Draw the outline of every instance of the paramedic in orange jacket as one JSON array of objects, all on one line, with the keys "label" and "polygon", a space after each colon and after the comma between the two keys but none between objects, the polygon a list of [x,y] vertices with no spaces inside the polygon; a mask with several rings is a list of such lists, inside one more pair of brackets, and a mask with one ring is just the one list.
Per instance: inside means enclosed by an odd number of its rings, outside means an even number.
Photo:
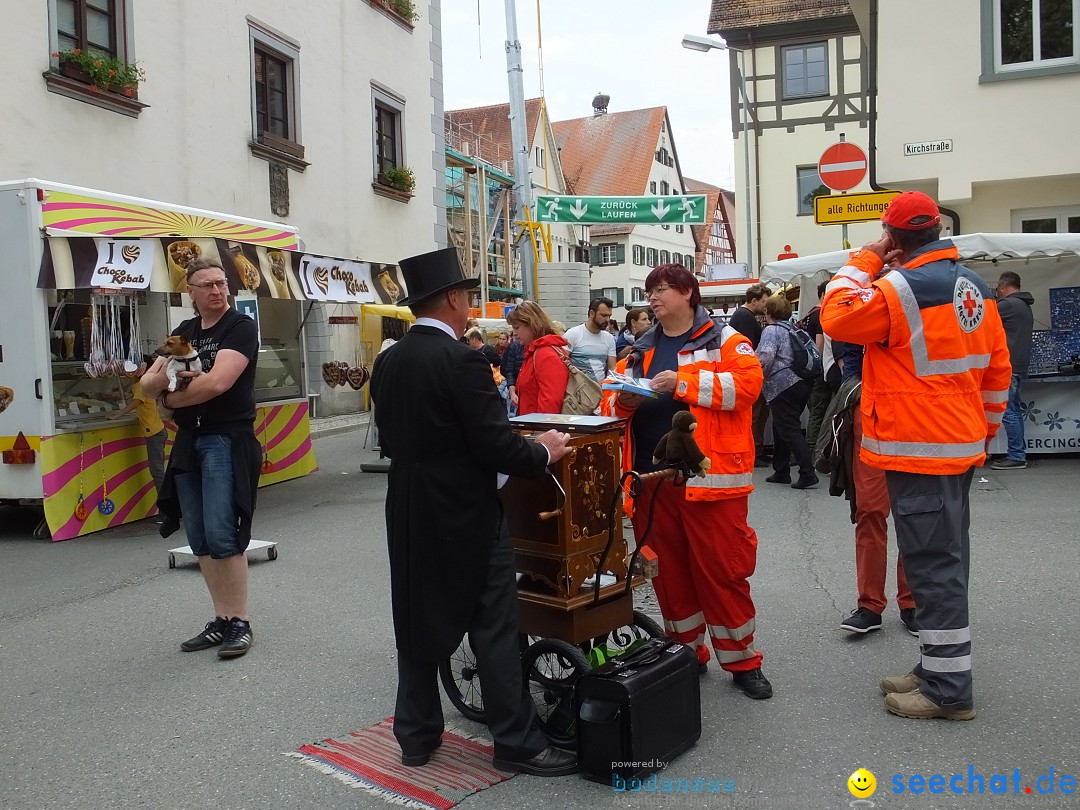
[{"label": "paramedic in orange jacket", "polygon": [[657,266],[646,279],[646,289],[658,324],[637,338],[632,351],[617,367],[629,376],[650,378],[658,400],[624,392],[608,392],[601,405],[602,413],[629,419],[622,454],[623,467],[641,472],[656,470],[651,457],[660,438],[671,428],[673,414],[688,409],[696,419],[695,441],[712,462],[705,476],[688,479],[685,487],[674,488],[670,482],[650,482],[637,500],[632,519],[636,538],[643,538],[651,511],[652,517],[647,542],[659,557],[659,574],[653,581],[668,635],[696,648],[703,669],[711,654],[704,640],[707,631],[722,668],[732,673],[735,685],[754,700],[772,697],[772,687],[761,671],[761,654],[752,648],[756,613],[748,580],[756,567],[757,533],[746,523],[755,457],[751,423],[753,405],[761,390],[763,374],[751,343],[734,329],[715,323],[701,304],[697,278],[679,263]]},{"label": "paramedic in orange jacket", "polygon": [[861,408],[863,435],[861,457],[868,465],[885,470],[898,546],[915,604],[922,658],[910,674],[881,679],[887,710],[902,717],[966,720],[974,717],[968,597],[969,565],[969,491],[975,466],[983,464],[986,444],[999,428],[1008,398],[1011,370],[1004,331],[988,286],[973,272],[957,262],[959,252],[949,239],[940,239],[940,213],[935,202],[920,192],[904,192],[892,201],[883,218],[883,237],[855,253],[829,284],[821,310],[822,329],[834,339],[866,345]]}]

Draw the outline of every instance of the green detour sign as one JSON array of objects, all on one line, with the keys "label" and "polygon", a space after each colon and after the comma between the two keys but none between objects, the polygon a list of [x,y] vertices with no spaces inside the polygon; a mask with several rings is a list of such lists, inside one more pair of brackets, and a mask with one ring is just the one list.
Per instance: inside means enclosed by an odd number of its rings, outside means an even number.
[{"label": "green detour sign", "polygon": [[704,224],[706,220],[706,195],[687,194],[666,196],[543,196],[537,197],[537,220],[542,222],[580,224],[617,223],[661,224]]}]

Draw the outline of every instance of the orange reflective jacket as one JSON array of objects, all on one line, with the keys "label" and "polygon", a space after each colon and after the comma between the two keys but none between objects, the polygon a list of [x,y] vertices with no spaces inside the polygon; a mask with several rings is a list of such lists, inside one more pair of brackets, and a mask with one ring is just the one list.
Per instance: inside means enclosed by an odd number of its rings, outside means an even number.
[{"label": "orange reflective jacket", "polygon": [[861,458],[875,468],[938,475],[959,474],[984,461],[986,440],[997,433],[1007,402],[1011,371],[1004,329],[987,286],[975,273],[957,262],[958,252],[950,240],[939,240],[918,250],[901,268],[880,275],[883,260],[871,251],[857,251],[829,284],[820,310],[822,328],[832,339],[867,345],[862,374],[863,436]]},{"label": "orange reflective jacket", "polygon": [[[690,337],[679,353],[675,400],[687,403],[698,425],[694,435],[697,444],[712,463],[706,476],[689,478],[685,490],[687,500],[721,500],[751,493],[755,454],[752,432],[752,407],[760,392],[763,380],[761,366],[748,339],[731,327],[718,325],[699,305]],[[617,365],[619,371],[637,377],[646,376],[653,356],[657,326],[637,339],[633,351]],[[622,463],[624,473],[631,468],[634,456],[632,422],[634,412],[618,403],[617,392],[606,392],[601,404],[601,413],[630,419],[623,438]],[[624,508],[630,514],[632,506],[628,497]]]}]

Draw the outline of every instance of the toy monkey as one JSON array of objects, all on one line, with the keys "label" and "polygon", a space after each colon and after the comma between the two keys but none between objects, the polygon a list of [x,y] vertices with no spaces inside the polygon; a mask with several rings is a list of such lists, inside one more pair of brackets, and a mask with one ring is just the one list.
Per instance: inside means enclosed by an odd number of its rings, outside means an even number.
[{"label": "toy monkey", "polygon": [[670,466],[676,466],[682,463],[686,463],[695,476],[703,476],[711,466],[711,461],[699,448],[693,436],[697,423],[691,411],[679,411],[672,416],[672,429],[660,439],[653,453],[653,464],[659,464],[662,460]]}]

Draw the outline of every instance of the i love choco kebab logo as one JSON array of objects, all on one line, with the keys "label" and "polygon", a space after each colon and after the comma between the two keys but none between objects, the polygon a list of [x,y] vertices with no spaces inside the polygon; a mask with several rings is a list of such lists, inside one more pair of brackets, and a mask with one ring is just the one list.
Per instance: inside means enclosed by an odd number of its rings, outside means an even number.
[{"label": "i love choco kebab logo", "polygon": [[98,258],[90,284],[95,287],[138,289],[148,289],[153,266],[154,248],[153,240],[108,240],[98,241]]},{"label": "i love choco kebab logo", "polygon": [[370,264],[362,262],[355,262],[310,255],[303,255],[300,260],[300,278],[307,298],[315,300],[346,301],[354,301],[358,303],[374,303],[375,295],[372,289]]}]

